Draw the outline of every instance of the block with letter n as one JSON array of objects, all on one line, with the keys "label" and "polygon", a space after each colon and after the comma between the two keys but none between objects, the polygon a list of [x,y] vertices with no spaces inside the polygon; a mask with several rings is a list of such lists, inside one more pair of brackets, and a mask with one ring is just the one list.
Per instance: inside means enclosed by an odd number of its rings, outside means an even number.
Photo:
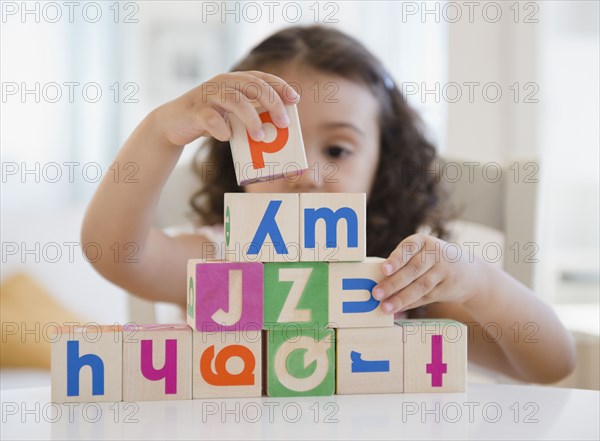
[{"label": "block with letter n", "polygon": [[366,193],[300,193],[300,225],[301,261],[325,261],[329,262],[362,261],[366,258]]},{"label": "block with letter n", "polygon": [[427,392],[466,392],[467,362],[467,325],[453,320],[437,319],[422,319],[420,320],[399,320],[395,323],[403,328],[404,350],[404,393]]},{"label": "block with letter n", "polygon": [[268,111],[263,108],[257,108],[258,115],[263,125],[265,137],[262,141],[256,141],[250,136],[244,123],[233,113],[227,114],[232,133],[230,144],[238,185],[243,185],[255,182],[275,179],[285,176],[295,176],[308,168],[300,126],[297,108],[295,104],[285,105],[290,122],[289,127],[279,128],[274,124]]},{"label": "block with letter n", "polygon": [[263,323],[263,263],[211,261],[199,259],[189,259],[188,264],[187,322],[192,329],[201,332],[228,331],[261,330]]},{"label": "block with letter n", "polygon": [[57,403],[80,402],[121,401],[122,397],[122,325],[105,325],[89,324],[84,326],[66,326],[58,328],[52,337],[51,360],[51,379],[52,401]]},{"label": "block with letter n", "polygon": [[393,315],[385,313],[380,306],[380,302],[373,297],[372,290],[385,277],[382,271],[382,264],[384,259],[376,257],[370,257],[361,262],[345,262],[329,263],[329,326],[340,328],[393,327]]}]

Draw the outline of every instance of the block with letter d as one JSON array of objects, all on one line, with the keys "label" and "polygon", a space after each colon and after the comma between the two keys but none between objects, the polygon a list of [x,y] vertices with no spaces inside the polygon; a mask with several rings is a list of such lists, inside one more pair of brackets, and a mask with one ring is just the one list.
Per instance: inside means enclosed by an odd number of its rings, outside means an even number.
[{"label": "block with letter d", "polygon": [[58,328],[52,338],[51,359],[51,379],[52,401],[57,403],[76,402],[122,401],[122,327],[118,325],[102,325],[91,324],[83,326],[67,326]]},{"label": "block with letter d", "polygon": [[292,262],[288,263],[264,263],[264,324],[263,329],[271,330],[289,325],[326,327],[328,322],[328,267],[326,262]]},{"label": "block with letter d", "polygon": [[263,263],[209,261],[198,259],[189,259],[188,268],[187,322],[194,330],[202,332],[254,330],[261,330],[263,323]]},{"label": "block with letter d", "polygon": [[402,327],[397,326],[377,328],[358,328],[338,329],[336,335],[336,394],[342,394],[397,393],[402,393],[404,377]]},{"label": "block with letter d", "polygon": [[300,225],[301,261],[325,261],[329,262],[362,261],[366,258],[366,193],[300,193]]},{"label": "block with letter d", "polygon": [[146,325],[128,324],[123,327],[123,401],[183,400],[191,399],[192,333],[190,327],[184,324],[152,324]]},{"label": "block with letter d", "polygon": [[193,332],[193,357],[192,366],[193,398],[260,397],[262,392],[262,338],[260,330],[245,330],[237,332]]},{"label": "block with letter d", "polygon": [[308,168],[302,137],[297,109],[297,105],[285,105],[290,122],[289,126],[285,128],[278,128],[273,122],[269,112],[262,108],[257,109],[258,115],[263,125],[265,137],[262,141],[256,141],[251,137],[242,121],[233,113],[228,113],[228,119],[230,123],[232,134],[230,141],[232,154],[238,185],[243,185],[255,182],[274,179],[284,176],[297,175]]},{"label": "block with letter d", "polygon": [[379,327],[393,326],[393,315],[385,313],[380,306],[380,302],[372,296],[372,289],[385,277],[382,271],[383,258],[370,257],[361,262],[347,262],[329,263],[329,326],[340,328]]},{"label": "block with letter d", "polygon": [[453,320],[435,319],[423,319],[421,320],[398,320],[396,323],[403,328],[404,350],[404,393],[427,392],[466,392],[467,360],[467,327],[462,323]]},{"label": "block with letter d", "polygon": [[299,261],[300,254],[299,239],[299,195],[291,193],[226,193],[224,198],[225,260],[240,262],[290,262]]},{"label": "block with letter d", "polygon": [[323,329],[318,327],[306,328],[295,326],[289,326],[284,328],[265,332],[267,357],[266,387],[267,395],[273,397],[296,396],[320,396],[333,395],[335,388],[335,335],[333,329]]}]

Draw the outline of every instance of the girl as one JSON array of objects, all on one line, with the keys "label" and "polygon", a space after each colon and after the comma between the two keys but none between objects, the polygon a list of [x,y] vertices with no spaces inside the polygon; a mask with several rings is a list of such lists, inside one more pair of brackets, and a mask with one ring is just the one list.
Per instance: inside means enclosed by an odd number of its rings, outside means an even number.
[{"label": "girl", "polygon": [[[91,202],[84,219],[81,238],[84,243],[94,241],[106,250],[113,244],[137,243],[136,264],[103,258],[93,264],[102,275],[131,292],[148,299],[185,304],[186,260],[201,257],[209,242],[223,243],[217,236],[223,221],[223,196],[225,192],[367,192],[367,255],[387,257],[381,268],[386,278],[372,290],[384,311],[397,316],[404,311],[420,311],[420,317],[447,317],[470,324],[469,360],[527,382],[556,382],[574,369],[574,346],[571,338],[549,307],[536,298],[532,291],[502,271],[481,260],[469,259],[465,252],[458,261],[446,262],[441,254],[447,232],[443,222],[447,215],[435,176],[426,172],[436,159],[435,150],[418,129],[418,120],[378,60],[361,43],[330,27],[291,27],[276,33],[253,49],[230,73],[224,73],[150,112],[129,137],[118,154],[115,162],[122,167],[131,161],[138,165],[137,183],[118,182],[105,176]],[[260,141],[266,137],[253,103],[266,107],[275,125],[285,128],[289,122],[284,104],[297,102],[308,163],[317,165],[299,179],[281,179],[237,187],[228,140],[232,134],[225,118],[228,111],[235,114],[244,122],[253,138]],[[162,188],[178,160],[185,145],[202,136],[209,137],[207,161],[217,173],[202,174],[203,167],[196,167],[204,185],[191,202],[205,228],[171,237],[152,226],[153,215]],[[512,339],[514,323],[521,327],[530,322],[537,323],[536,344]],[[499,340],[485,334],[484,326],[492,322],[503,331]]]}]

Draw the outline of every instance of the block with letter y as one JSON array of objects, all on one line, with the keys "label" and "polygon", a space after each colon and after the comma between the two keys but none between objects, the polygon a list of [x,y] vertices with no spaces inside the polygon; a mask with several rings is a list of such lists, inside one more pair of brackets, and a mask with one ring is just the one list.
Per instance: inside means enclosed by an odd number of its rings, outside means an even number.
[{"label": "block with letter y", "polygon": [[287,193],[226,193],[224,198],[225,260],[240,262],[289,262],[298,261],[300,256],[299,241],[299,194]]},{"label": "block with letter y", "polygon": [[404,350],[404,393],[425,392],[466,392],[467,360],[467,328],[465,324],[453,320],[435,319],[422,319],[420,320],[399,320],[395,323],[403,328]]},{"label": "block with letter y", "polygon": [[370,257],[361,262],[347,262],[329,263],[329,326],[339,328],[380,327],[393,326],[393,315],[385,313],[380,306],[380,302],[372,296],[372,289],[385,277],[381,268],[384,258]]},{"label": "block with letter y", "polygon": [[189,259],[188,266],[187,322],[195,330],[201,332],[261,330],[263,323],[263,263],[208,261],[197,259]]}]

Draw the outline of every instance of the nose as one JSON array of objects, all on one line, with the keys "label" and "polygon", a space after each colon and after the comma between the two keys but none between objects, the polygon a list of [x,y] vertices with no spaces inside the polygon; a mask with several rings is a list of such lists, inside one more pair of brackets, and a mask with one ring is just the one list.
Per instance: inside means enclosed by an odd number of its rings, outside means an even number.
[{"label": "nose", "polygon": [[323,191],[323,169],[322,158],[312,153],[314,149],[310,148],[305,144],[308,168],[309,169],[304,170],[301,175],[292,177],[290,179],[290,184],[292,188],[292,191],[304,193]]}]

